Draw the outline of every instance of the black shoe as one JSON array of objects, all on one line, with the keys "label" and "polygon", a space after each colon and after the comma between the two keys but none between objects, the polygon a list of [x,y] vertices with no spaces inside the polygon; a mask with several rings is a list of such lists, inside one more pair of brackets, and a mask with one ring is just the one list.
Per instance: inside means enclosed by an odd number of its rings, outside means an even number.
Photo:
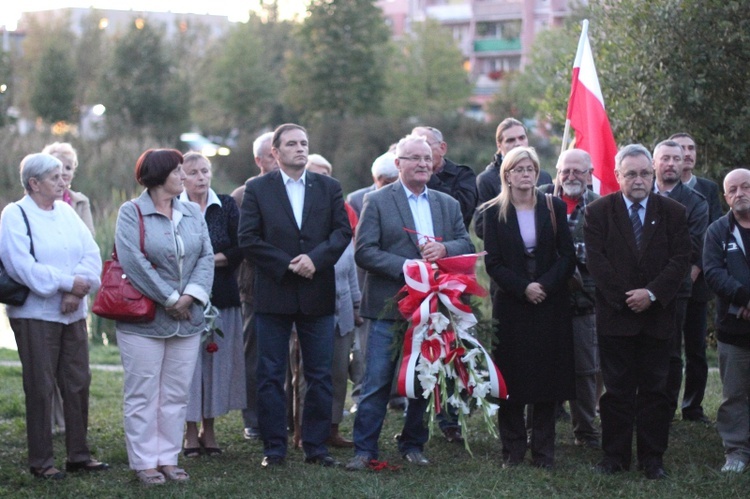
[{"label": "black shoe", "polygon": [[30,471],[33,476],[40,479],[49,480],[59,480],[64,479],[66,475],[65,472],[57,470],[53,472],[56,468],[54,466],[50,466],[45,468],[30,468]]},{"label": "black shoe", "polygon": [[90,472],[95,472],[108,470],[110,468],[108,464],[91,459],[86,461],[76,462],[66,462],[66,472],[77,472],[81,471]]},{"label": "black shoe", "polygon": [[464,443],[464,439],[461,433],[460,428],[456,427],[448,427],[441,430],[447,442],[452,443],[457,443],[462,444]]},{"label": "black shoe", "polygon": [[664,468],[661,464],[655,464],[644,467],[644,474],[647,479],[652,480],[658,480],[668,478],[668,474]]},{"label": "black shoe", "polygon": [[285,464],[285,458],[280,456],[265,456],[262,461],[261,466],[264,469],[275,467],[284,466]]},{"label": "black shoe", "polygon": [[597,464],[593,467],[594,472],[604,475],[611,475],[620,472],[625,471],[625,468],[620,464],[610,461],[602,461]]},{"label": "black shoe", "polygon": [[702,423],[706,425],[710,425],[711,424],[711,420],[704,414],[700,414],[696,416],[688,416],[684,414],[683,413],[682,419],[685,421],[698,422]]},{"label": "black shoe", "polygon": [[304,462],[307,464],[316,464],[320,465],[324,467],[338,467],[342,464],[334,458],[328,454],[323,454],[319,455],[305,458]]}]

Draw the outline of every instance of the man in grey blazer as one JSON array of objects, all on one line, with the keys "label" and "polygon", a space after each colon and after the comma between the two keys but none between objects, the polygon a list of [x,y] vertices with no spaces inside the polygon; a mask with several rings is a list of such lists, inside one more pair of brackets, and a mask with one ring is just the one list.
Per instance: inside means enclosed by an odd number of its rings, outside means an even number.
[{"label": "man in grey blazer", "polygon": [[[458,202],[449,196],[425,187],[432,174],[432,157],[431,150],[424,137],[409,135],[399,141],[396,151],[399,181],[368,194],[365,198],[363,210],[357,229],[355,261],[366,273],[360,315],[372,320],[368,341],[366,369],[354,429],[355,456],[347,465],[348,470],[367,469],[370,461],[378,458],[378,440],[386,412],[396,361],[392,356],[393,327],[398,315],[397,307],[389,302],[404,285],[403,266],[407,260],[422,259],[432,262],[440,258],[473,252],[474,248],[464,225]],[[398,442],[399,451],[408,462],[418,465],[430,464],[423,454],[423,447],[428,437],[428,431],[423,421],[426,402],[425,398],[410,399],[403,429]]]}]

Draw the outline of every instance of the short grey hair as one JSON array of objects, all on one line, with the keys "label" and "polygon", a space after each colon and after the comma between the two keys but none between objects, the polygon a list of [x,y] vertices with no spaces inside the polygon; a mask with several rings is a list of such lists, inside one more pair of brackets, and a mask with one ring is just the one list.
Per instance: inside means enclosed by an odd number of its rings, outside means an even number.
[{"label": "short grey hair", "polygon": [[422,143],[429,148],[429,144],[424,136],[410,134],[400,139],[396,146],[396,156],[399,157],[403,154],[404,149],[408,144],[415,143]]},{"label": "short grey hair", "polygon": [[419,134],[419,132],[427,131],[431,132],[434,138],[439,142],[443,143],[443,135],[441,131],[434,127],[428,126],[418,126],[413,129],[411,133],[414,134]]},{"label": "short grey hair", "polygon": [[653,160],[651,154],[647,148],[640,144],[630,144],[620,148],[615,157],[615,170],[619,170],[621,164],[624,159],[628,157],[645,156],[651,165]]},{"label": "short grey hair", "polygon": [[372,175],[374,179],[380,178],[393,179],[399,176],[399,172],[395,163],[396,155],[391,152],[386,152],[374,160],[371,169]]},{"label": "short grey hair", "polygon": [[655,146],[653,151],[653,155],[655,158],[657,150],[661,147],[672,147],[680,149],[680,155],[684,157],[682,150],[682,146],[675,141],[671,139],[667,139],[660,142]]},{"label": "short grey hair", "polygon": [[46,153],[35,153],[25,156],[20,164],[20,177],[22,185],[27,193],[31,193],[30,178],[41,180],[47,176],[54,168],[62,169],[62,163],[58,158]]},{"label": "short grey hair", "polygon": [[259,157],[260,149],[265,141],[272,142],[274,133],[269,131],[269,132],[264,133],[259,136],[254,140],[253,145],[253,153],[254,157]]}]

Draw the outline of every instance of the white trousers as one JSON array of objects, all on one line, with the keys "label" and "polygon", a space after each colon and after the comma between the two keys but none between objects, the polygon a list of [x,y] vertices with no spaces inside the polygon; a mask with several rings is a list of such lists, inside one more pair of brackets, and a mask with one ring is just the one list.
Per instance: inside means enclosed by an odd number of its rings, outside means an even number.
[{"label": "white trousers", "polygon": [[124,372],[124,429],[130,468],[134,470],[141,470],[177,464],[182,442],[190,385],[198,356],[201,334],[196,334],[188,337],[152,338],[116,331]]}]

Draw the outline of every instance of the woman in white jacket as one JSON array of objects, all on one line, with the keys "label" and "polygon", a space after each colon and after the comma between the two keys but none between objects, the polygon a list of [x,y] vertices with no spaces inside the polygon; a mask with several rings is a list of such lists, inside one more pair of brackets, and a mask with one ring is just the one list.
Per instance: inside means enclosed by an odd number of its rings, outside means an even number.
[{"label": "woman in white jacket", "polygon": [[100,284],[101,260],[99,250],[90,231],[70,206],[59,199],[65,186],[61,173],[61,162],[49,154],[30,154],[20,164],[21,181],[27,194],[19,202],[6,205],[0,220],[0,256],[10,276],[30,288],[29,296],[22,306],[7,306],[7,312],[15,337],[22,366],[26,408],[27,437],[31,473],[38,478],[59,479],[65,476],[54,464],[51,422],[51,400],[57,382],[63,395],[66,430],[67,471],[100,471],[109,468],[106,464],[92,459],[87,443],[88,410],[90,377],[86,320],[88,292],[97,290]]}]

